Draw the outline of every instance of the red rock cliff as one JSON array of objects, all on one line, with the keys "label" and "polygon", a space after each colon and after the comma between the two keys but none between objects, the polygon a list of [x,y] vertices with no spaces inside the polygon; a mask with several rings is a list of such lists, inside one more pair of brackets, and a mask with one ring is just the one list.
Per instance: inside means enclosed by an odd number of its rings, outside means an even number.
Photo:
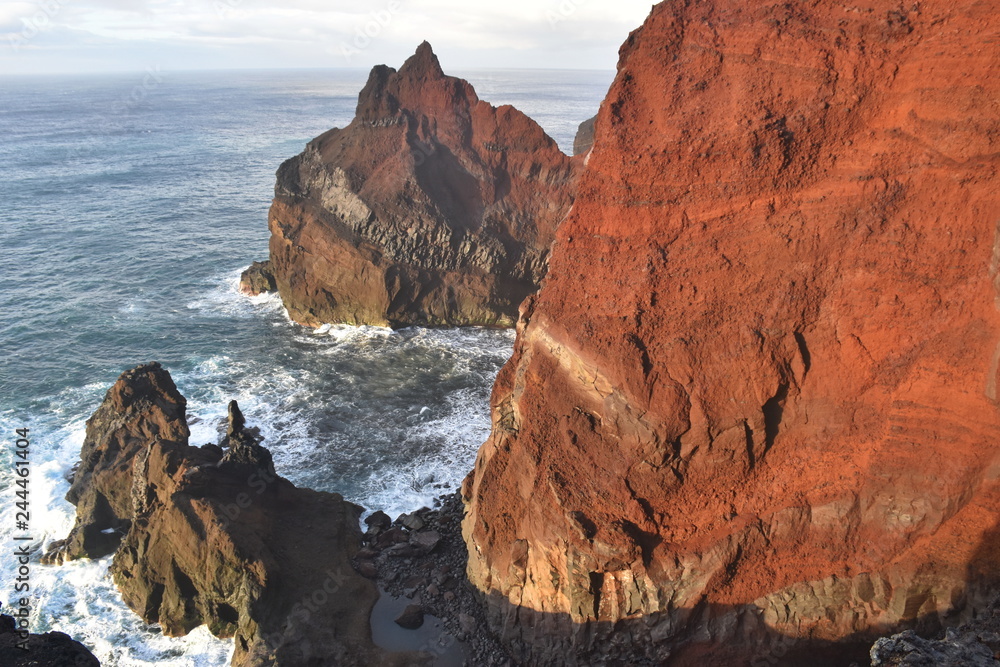
[{"label": "red rock cliff", "polygon": [[304,153],[281,166],[269,219],[271,267],[285,305],[293,319],[310,326],[328,322],[387,325],[514,325],[519,303],[536,289],[547,267],[548,250],[555,230],[570,208],[581,161],[568,158],[535,122],[509,105],[496,108],[479,99],[469,82],[445,75],[426,41],[398,72],[386,66],[375,67],[359,99],[356,118],[347,128],[332,130],[310,142]]},{"label": "red rock cliff", "polygon": [[1000,502],[1000,414],[997,403],[1000,320],[997,309],[1000,136],[1000,63],[995,2],[681,2],[662,2],[622,47],[619,73],[597,119],[596,138],[573,210],[558,232],[546,285],[523,309],[515,352],[493,389],[493,431],[465,485],[470,578],[488,595],[493,624],[529,663],[554,663],[597,644],[612,656],[625,645],[643,645],[648,657],[677,664],[740,664],[787,655],[788,648],[858,639],[888,628],[952,623],[981,603],[984,587],[996,583]]}]

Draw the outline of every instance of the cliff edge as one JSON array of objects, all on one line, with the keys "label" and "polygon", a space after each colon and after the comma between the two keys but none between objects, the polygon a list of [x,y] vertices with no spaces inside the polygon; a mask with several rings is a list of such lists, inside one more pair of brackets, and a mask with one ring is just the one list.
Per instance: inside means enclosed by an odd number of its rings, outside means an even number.
[{"label": "cliff edge", "polygon": [[528,664],[600,664],[632,651],[657,663],[741,665],[782,656],[782,665],[864,660],[867,641],[887,630],[953,626],[984,605],[997,581],[996,554],[1000,552],[1000,413],[997,406],[1000,203],[995,185],[1000,158],[1000,54],[990,2],[756,2],[662,2],[622,47],[618,76],[598,116],[594,143],[572,213],[558,231],[545,286],[522,310],[513,359],[502,370],[492,396],[493,430],[464,486],[470,578],[486,597],[492,625]]},{"label": "cliff edge", "polygon": [[569,210],[582,161],[568,158],[534,121],[509,105],[496,108],[479,99],[469,82],[445,75],[429,44],[423,43],[398,71],[386,66],[375,67],[359,97],[356,118],[344,129],[333,129],[310,142],[303,153],[281,165],[269,218],[271,271],[291,319],[307,325],[338,323],[386,325],[514,325],[520,301],[536,290],[547,268],[548,250],[556,229]]}]

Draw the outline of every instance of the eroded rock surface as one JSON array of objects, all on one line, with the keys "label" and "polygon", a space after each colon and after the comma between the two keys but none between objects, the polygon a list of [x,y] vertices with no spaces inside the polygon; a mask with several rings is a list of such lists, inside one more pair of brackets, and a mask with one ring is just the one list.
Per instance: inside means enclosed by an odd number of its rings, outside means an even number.
[{"label": "eroded rock surface", "polygon": [[657,664],[741,664],[780,657],[783,665],[866,660],[866,643],[889,628],[932,630],[955,624],[984,603],[997,579],[1000,429],[997,395],[999,323],[997,305],[1000,137],[1000,56],[992,7],[976,2],[749,3],[718,0],[698,3],[663,2],[622,47],[619,74],[600,112],[594,144],[573,211],[558,231],[544,288],[524,305],[513,359],[502,371],[493,392],[493,429],[464,488],[470,579],[486,594],[491,624],[529,664],[600,663],[633,648]]},{"label": "eroded rock surface", "polygon": [[994,600],[988,609],[982,610],[975,619],[957,628],[949,628],[942,637],[930,639],[921,637],[911,630],[877,640],[870,651],[872,667],[995,667],[1000,664],[1000,611],[1000,600]]},{"label": "eroded rock surface", "polygon": [[241,273],[240,280],[240,291],[250,296],[258,296],[262,294],[273,292],[277,290],[277,285],[271,267],[270,260],[261,262],[254,262],[245,270]]},{"label": "eroded rock surface", "polygon": [[356,118],[344,129],[333,129],[310,142],[303,153],[280,166],[270,218],[270,259],[279,292],[292,319],[304,324],[342,323],[387,325],[514,325],[519,303],[536,289],[547,268],[548,249],[555,231],[570,208],[581,161],[568,158],[534,121],[509,105],[496,108],[478,98],[469,82],[445,75],[426,41],[398,71],[385,66],[375,66],[359,98]]},{"label": "eroded rock surface", "polygon": [[[221,445],[189,446],[183,400],[168,373],[157,364],[146,364],[123,374],[88,424],[88,443],[73,486],[80,499],[101,494],[126,530],[113,558],[112,573],[125,602],[147,622],[160,624],[167,635],[183,635],[204,623],[216,637],[235,637],[236,649],[231,664],[238,666],[424,664],[426,656],[387,653],[372,645],[368,618],[378,594],[375,585],[354,571],[350,561],[361,546],[360,509],[338,495],[298,488],[276,474],[269,451],[259,444],[256,429],[248,429],[236,401],[229,405],[229,424]],[[94,520],[88,504],[79,503],[76,535],[82,526],[105,525]]]},{"label": "eroded rock surface", "polygon": [[113,553],[128,530],[133,514],[131,495],[131,464],[135,456],[152,442],[186,443],[189,433],[186,418],[186,400],[178,391],[169,375],[155,362],[125,372],[109,390],[100,406],[87,422],[85,439],[66,499],[77,507],[75,526],[65,540],[55,543],[42,560],[48,564],[81,558],[98,558]]},{"label": "eroded rock surface", "polygon": [[587,155],[593,146],[595,135],[595,130],[596,116],[581,123],[574,140],[574,155]]}]

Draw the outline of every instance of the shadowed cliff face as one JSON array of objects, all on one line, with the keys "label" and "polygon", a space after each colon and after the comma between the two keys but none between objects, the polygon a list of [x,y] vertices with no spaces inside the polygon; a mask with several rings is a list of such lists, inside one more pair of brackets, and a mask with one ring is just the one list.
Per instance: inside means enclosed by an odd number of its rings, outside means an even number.
[{"label": "shadowed cliff face", "polygon": [[292,318],[309,326],[330,322],[385,325],[513,325],[521,301],[536,290],[546,269],[548,250],[556,228],[570,208],[581,161],[567,158],[536,123],[509,105],[497,108],[479,100],[471,84],[445,75],[426,41],[398,71],[385,66],[375,66],[359,98],[356,119],[346,128],[332,130],[310,142],[305,152],[280,167],[270,218],[272,268],[280,294]]},{"label": "shadowed cliff face", "polygon": [[17,630],[18,620],[11,616],[0,615],[0,663],[6,667],[37,667],[41,665],[49,665],[63,667],[100,667],[99,661],[85,646],[61,632],[49,632],[42,634],[22,634]]},{"label": "shadowed cliff face", "polygon": [[997,570],[970,569],[1000,518],[997,273],[1000,62],[991,7],[974,2],[749,3],[719,0],[704,3],[662,2],[622,48],[618,76],[596,122],[596,137],[572,212],[557,234],[545,287],[523,306],[514,357],[500,374],[492,397],[494,429],[464,487],[470,579],[487,595],[494,627],[538,664],[592,644],[600,628],[615,628],[623,644],[647,642],[651,656],[681,663],[743,664],[759,656],[770,637],[793,637],[797,645],[861,638],[889,628],[953,623],[981,604]]},{"label": "shadowed cliff face", "polygon": [[[275,473],[270,453],[258,443],[255,429],[247,429],[236,402],[231,403],[229,429],[221,445],[189,446],[183,399],[166,370],[153,362],[123,373],[88,423],[87,440],[69,499],[77,503],[77,522],[67,543],[46,557],[50,561],[115,552],[111,572],[125,602],[148,623],[158,623],[168,636],[184,635],[203,623],[215,636],[235,638],[234,667],[326,665],[421,665],[430,661],[426,654],[387,653],[372,645],[368,618],[378,594],[374,584],[355,572],[350,560],[360,548],[359,508],[338,495],[298,488]],[[98,552],[89,542],[93,534],[104,536]]]}]

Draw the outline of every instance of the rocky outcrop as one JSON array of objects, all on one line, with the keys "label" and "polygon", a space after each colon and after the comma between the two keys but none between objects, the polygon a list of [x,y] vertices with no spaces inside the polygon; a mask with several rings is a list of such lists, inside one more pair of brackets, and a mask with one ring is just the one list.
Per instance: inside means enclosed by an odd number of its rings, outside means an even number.
[{"label": "rocky outcrop", "polygon": [[595,125],[597,117],[595,116],[581,123],[574,140],[574,155],[587,155],[593,146],[595,135]]},{"label": "rocky outcrop", "polygon": [[[468,554],[460,531],[464,507],[458,492],[437,498],[434,510],[425,508],[400,516],[394,522],[381,511],[366,518],[365,546],[358,552],[355,562],[356,569],[375,581],[383,593],[401,601],[412,602],[416,609],[399,609],[414,613],[391,619],[399,625],[430,614],[438,636],[427,641],[439,654],[445,654],[450,646],[454,650],[439,664],[456,664],[456,654],[465,655],[465,664],[477,667],[511,667],[510,655],[487,629],[483,606],[464,575]],[[373,614],[373,627],[379,622],[377,609]]]},{"label": "rocky outcrop", "polygon": [[[188,446],[184,403],[168,373],[157,364],[146,364],[123,374],[88,424],[88,443],[73,485],[81,499],[100,492],[126,530],[110,569],[126,603],[149,623],[158,623],[167,635],[182,635],[204,623],[216,637],[235,637],[234,666],[424,664],[424,656],[385,653],[373,645],[367,620],[378,594],[374,584],[355,572],[350,562],[362,544],[358,520],[362,509],[333,494],[300,489],[276,474],[269,451],[260,445],[255,430],[246,428],[244,417],[234,401],[229,408],[229,425],[221,445]],[[90,514],[91,503],[78,505],[78,526],[104,526]]]},{"label": "rocky outcrop", "polygon": [[99,661],[85,646],[61,632],[49,632],[41,634],[30,634],[18,631],[15,618],[5,615],[0,615],[0,663],[6,667],[100,667]]},{"label": "rocky outcrop", "polygon": [[886,638],[878,640],[871,653],[873,667],[999,667],[1000,661],[996,660],[994,651],[974,634],[963,634],[949,629],[943,639],[929,640],[921,637],[911,630]]},{"label": "rocky outcrop", "polygon": [[1000,613],[1000,600],[994,600],[991,606],[975,619],[957,628],[949,628],[943,637],[931,640],[921,637],[911,630],[877,640],[870,652],[872,667],[995,667],[1000,665]]},{"label": "rocky outcrop", "polygon": [[131,465],[134,458],[152,442],[186,443],[189,433],[186,418],[186,400],[181,396],[169,375],[158,364],[152,363],[125,372],[108,391],[103,402],[87,422],[85,439],[66,499],[77,507],[76,522],[69,536],[64,540],[54,543],[42,560],[46,564],[82,558],[98,558],[113,553],[128,530],[133,513],[131,494]]},{"label": "rocky outcrop", "polygon": [[571,206],[580,162],[566,157],[536,123],[509,105],[496,108],[479,99],[469,82],[445,75],[426,41],[398,71],[382,65],[374,68],[359,98],[356,118],[344,129],[333,129],[310,142],[303,153],[280,166],[270,217],[270,258],[277,286],[290,317],[303,324],[342,323],[386,325],[514,325],[521,300],[535,291],[546,270],[548,251],[554,232]]},{"label": "rocky outcrop", "polygon": [[241,273],[239,285],[241,293],[251,296],[258,296],[262,294],[273,292],[277,290],[277,285],[271,267],[270,260],[262,262],[254,262],[245,270]]},{"label": "rocky outcrop", "polygon": [[557,234],[545,287],[522,307],[514,356],[501,372],[492,397],[493,431],[464,487],[470,578],[486,596],[492,625],[529,664],[602,663],[602,656],[637,648],[645,660],[683,664],[820,664],[843,648],[842,664],[865,659],[867,641],[889,629],[933,630],[957,623],[984,603],[996,582],[1000,504],[1000,412],[997,407],[1000,204],[994,186],[1000,161],[1000,75],[992,9],[975,2],[748,3],[662,2],[623,46],[617,78],[598,116],[596,138],[573,210]]}]

